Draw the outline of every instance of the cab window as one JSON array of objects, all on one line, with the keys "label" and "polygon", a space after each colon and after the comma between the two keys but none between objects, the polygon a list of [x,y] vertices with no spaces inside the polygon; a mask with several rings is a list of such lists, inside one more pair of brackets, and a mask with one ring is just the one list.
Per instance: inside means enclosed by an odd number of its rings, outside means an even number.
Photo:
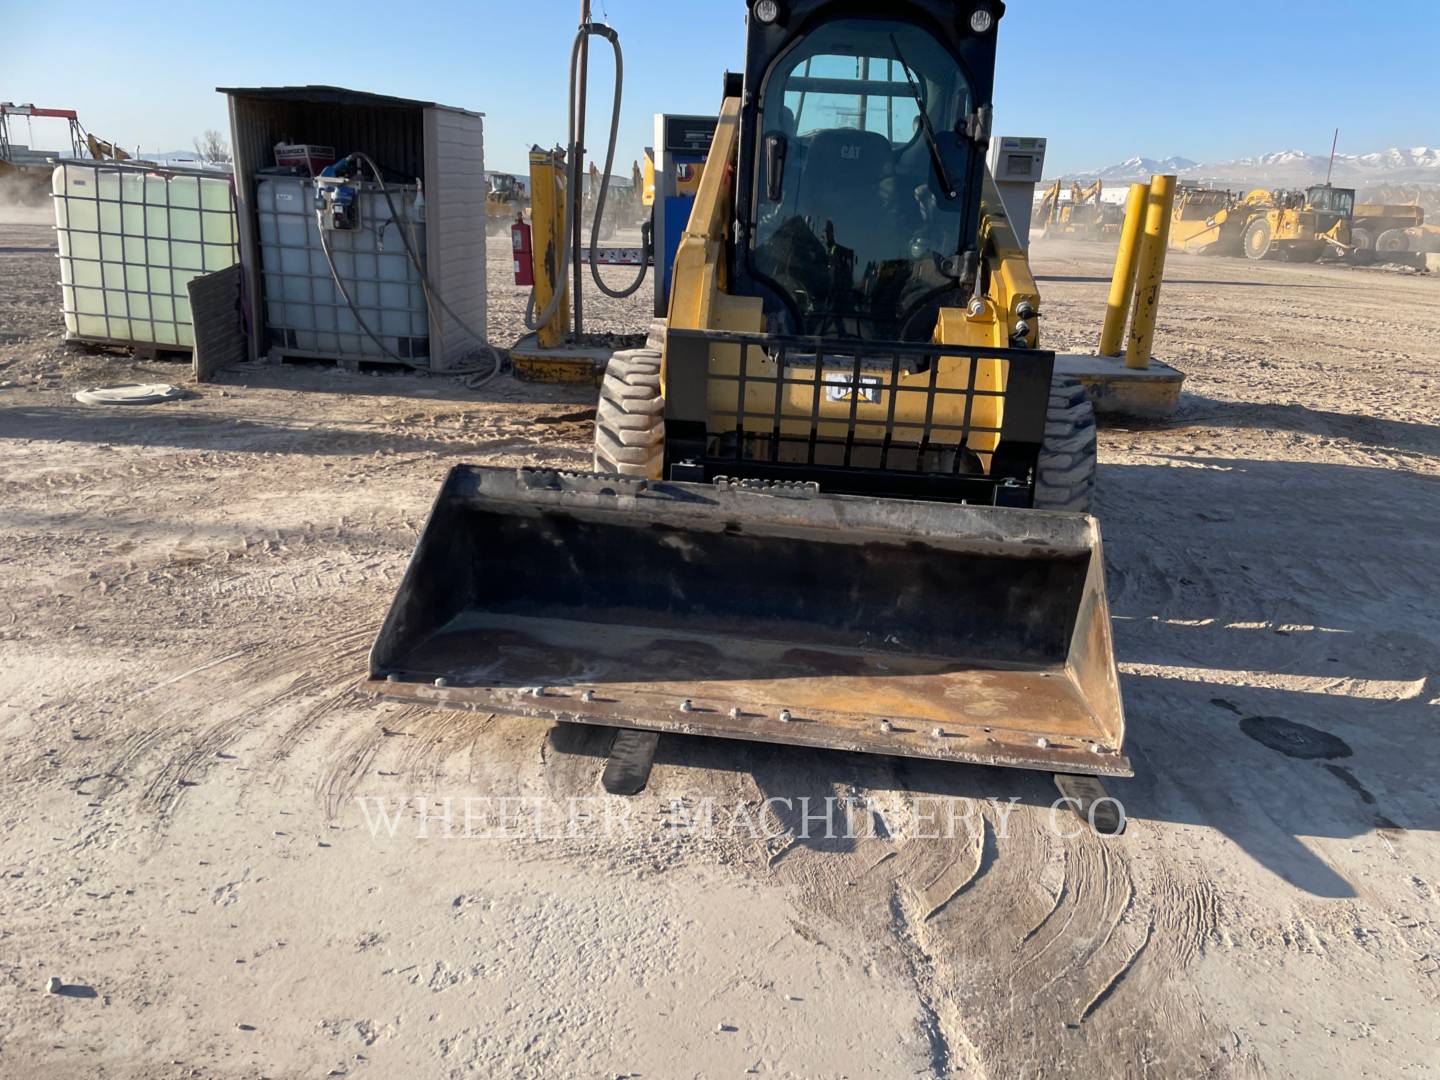
[{"label": "cab window", "polygon": [[[928,30],[911,23],[882,18],[839,19],[817,29],[777,62],[766,80],[750,269],[783,296],[802,333],[894,340],[910,325],[911,336],[928,335],[928,329],[912,327],[910,317],[930,298],[955,285],[945,268],[958,252],[966,197],[945,198],[920,123],[922,106],[939,138],[952,140],[971,110],[971,91],[959,62]],[[968,172],[962,158],[949,180],[962,185]]]}]

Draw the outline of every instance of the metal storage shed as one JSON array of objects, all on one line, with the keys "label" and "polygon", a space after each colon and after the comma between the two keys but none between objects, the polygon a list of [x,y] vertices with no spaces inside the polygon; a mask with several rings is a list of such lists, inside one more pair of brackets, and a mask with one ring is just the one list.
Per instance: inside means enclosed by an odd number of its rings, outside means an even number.
[{"label": "metal storage shed", "polygon": [[[331,146],[341,155],[361,150],[386,168],[423,180],[425,200],[424,250],[428,276],[436,291],[462,320],[483,335],[486,321],[486,231],[483,114],[438,104],[328,86],[218,88],[228,99],[237,201],[240,248],[250,320],[250,357],[253,361],[268,351],[261,256],[258,234],[256,188],[258,171],[274,164],[273,148],[279,140]],[[429,313],[430,369],[439,372],[466,366],[477,343],[437,304]]]}]

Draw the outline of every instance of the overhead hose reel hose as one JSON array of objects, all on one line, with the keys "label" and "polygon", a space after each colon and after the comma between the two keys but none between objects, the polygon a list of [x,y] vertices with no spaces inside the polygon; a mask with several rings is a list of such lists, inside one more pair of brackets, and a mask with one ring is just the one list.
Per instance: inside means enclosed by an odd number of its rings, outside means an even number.
[{"label": "overhead hose reel hose", "polygon": [[618,299],[629,297],[640,289],[648,273],[648,249],[642,258],[639,273],[634,281],[622,289],[613,289],[602,280],[598,262],[599,236],[617,144],[623,91],[623,55],[616,31],[606,24],[588,23],[578,30],[572,46],[569,80],[569,107],[567,137],[566,195],[562,219],[560,264],[558,270],[558,288],[537,318],[534,313],[534,293],[530,297],[525,315],[527,329],[535,330],[549,324],[567,293],[572,253],[569,241],[573,227],[573,195],[580,181],[580,166],[578,148],[578,87],[581,50],[587,35],[602,37],[611,44],[615,58],[615,75],[612,110],[606,157],[592,223],[589,264],[593,281],[604,295]]}]

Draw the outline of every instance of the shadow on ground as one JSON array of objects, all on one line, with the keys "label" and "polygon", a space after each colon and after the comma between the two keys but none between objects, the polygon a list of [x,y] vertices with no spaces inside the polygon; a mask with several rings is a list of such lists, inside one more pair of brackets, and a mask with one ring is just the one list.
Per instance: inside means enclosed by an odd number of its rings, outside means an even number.
[{"label": "shadow on ground", "polygon": [[[1242,281],[1180,278],[1165,276],[1163,286],[1192,286],[1285,289],[1339,289],[1344,287],[1338,284],[1330,284],[1278,281]],[[1035,274],[1036,282],[1049,282],[1083,284],[1110,284],[1112,279],[1108,276],[1053,274]]]},{"label": "shadow on ground", "polygon": [[1440,457],[1440,425],[1386,419],[1365,415],[1313,409],[1297,403],[1267,404],[1228,401],[1187,393],[1182,400],[1182,414],[1173,420],[1148,426],[1172,430],[1198,426],[1239,428],[1300,433],[1342,438],[1380,448]]},{"label": "shadow on ground", "polygon": [[[297,416],[237,415],[214,413],[195,408],[195,397],[185,401],[153,406],[12,405],[0,409],[0,438],[142,446],[242,453],[301,453],[320,456],[350,456],[380,452],[455,452],[464,448],[468,433],[454,430],[445,438],[384,428],[374,421],[355,419],[346,426],[334,426]],[[580,396],[573,391],[524,404],[553,405],[529,421],[534,425],[587,424],[593,417],[593,395]],[[493,450],[498,442],[514,442],[517,446],[535,443],[534,434],[519,430],[502,433],[480,429],[473,433],[475,447]],[[486,397],[473,394],[460,400],[476,405],[487,403]]]}]

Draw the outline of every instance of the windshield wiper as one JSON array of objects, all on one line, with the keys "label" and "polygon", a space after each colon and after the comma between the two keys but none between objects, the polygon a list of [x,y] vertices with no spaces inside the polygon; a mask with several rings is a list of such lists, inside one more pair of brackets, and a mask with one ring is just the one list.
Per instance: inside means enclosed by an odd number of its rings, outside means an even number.
[{"label": "windshield wiper", "polygon": [[957,193],[945,167],[937,139],[926,106],[923,95],[902,53],[895,35],[892,32],[889,36],[897,60],[901,63],[904,74],[917,106],[921,128],[929,150],[933,166],[947,198],[953,199],[957,198]]}]

